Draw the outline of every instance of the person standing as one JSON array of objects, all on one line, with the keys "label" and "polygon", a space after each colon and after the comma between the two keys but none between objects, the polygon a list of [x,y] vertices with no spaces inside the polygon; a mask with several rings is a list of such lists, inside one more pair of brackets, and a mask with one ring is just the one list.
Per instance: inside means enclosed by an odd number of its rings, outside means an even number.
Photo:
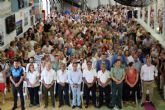
[{"label": "person standing", "polygon": [[109,108],[110,100],[110,84],[109,86],[110,81],[110,77],[109,72],[106,68],[106,64],[104,63],[101,64],[101,69],[102,70],[98,71],[97,79],[99,86],[99,104],[100,102],[99,107],[101,107],[103,103],[103,92],[105,94],[105,98],[107,107]]},{"label": "person standing", "polygon": [[118,106],[119,109],[122,109],[122,95],[123,81],[125,78],[125,72],[124,68],[121,67],[121,60],[119,59],[118,58],[115,62],[115,64],[113,68],[111,70],[110,75],[112,79],[112,103],[111,108],[114,108],[116,104],[117,107]]},{"label": "person standing", "polygon": [[4,105],[5,101],[5,95],[6,81],[6,75],[3,70],[1,64],[0,67],[0,92],[2,92],[2,102]]},{"label": "person standing", "polygon": [[56,74],[54,70],[53,71],[52,66],[50,62],[47,62],[46,67],[42,72],[41,75],[41,80],[43,84],[44,97],[45,101],[45,107],[43,108],[47,108],[48,106],[48,93],[50,90],[50,93],[52,105],[53,109],[55,106],[55,102],[54,87],[56,78]]},{"label": "person standing", "polygon": [[142,101],[141,106],[144,106],[146,99],[146,94],[147,90],[149,90],[149,94],[150,104],[154,106],[153,101],[153,94],[154,90],[153,90],[155,85],[155,81],[154,81],[157,76],[158,76],[158,72],[157,68],[153,65],[151,63],[151,58],[152,57],[148,56],[146,58],[146,64],[143,65],[141,69],[141,74],[140,72],[141,77],[143,90],[142,97]]},{"label": "person standing", "polygon": [[17,95],[17,94],[19,91],[21,103],[21,110],[25,110],[24,100],[23,91],[23,85],[24,75],[23,68],[18,66],[19,65],[19,61],[16,59],[15,58],[13,66],[10,70],[10,79],[12,83],[12,88],[14,99],[14,105],[12,109],[13,110],[15,110],[17,107],[17,98],[18,100]]},{"label": "person standing", "polygon": [[87,61],[87,68],[83,70],[83,80],[85,84],[84,85],[84,92],[86,99],[86,104],[85,108],[89,108],[88,107],[90,96],[90,92],[92,92],[92,98],[93,104],[96,108],[96,85],[97,75],[96,70],[92,68],[92,61],[88,60],[90,61]]},{"label": "person standing", "polygon": [[82,79],[82,73],[80,69],[79,71],[78,67],[77,69],[78,65],[76,62],[73,62],[72,67],[73,65],[73,69],[69,70],[68,78],[70,86],[71,86],[72,94],[73,98],[72,103],[72,109],[73,109],[77,106],[81,109],[82,108],[81,103],[81,98],[80,94],[81,90],[80,92]]},{"label": "person standing", "polygon": [[64,102],[63,101],[63,96],[64,94],[65,105],[66,103],[69,107],[70,106],[69,99],[69,87],[68,80],[68,76],[66,68],[66,65],[63,63],[61,63],[60,66],[60,68],[57,72],[57,78],[58,88],[59,102],[59,107],[61,107],[62,106]]},{"label": "person standing", "polygon": [[128,101],[132,101],[133,104],[135,104],[135,99],[136,101],[135,97],[135,93],[138,89],[138,82],[139,76],[138,72],[135,67],[134,68],[133,62],[130,62],[128,65],[127,69],[126,67],[126,73],[124,87],[124,91],[123,89],[124,92],[123,93],[125,97],[126,98],[122,100]]},{"label": "person standing", "polygon": [[39,96],[38,91],[39,93],[40,81],[39,83],[40,76],[39,72],[34,69],[34,65],[32,63],[29,65],[29,69],[26,75],[26,80],[28,85],[28,89],[30,97],[30,105],[28,106],[32,107],[34,105],[39,106]]}]

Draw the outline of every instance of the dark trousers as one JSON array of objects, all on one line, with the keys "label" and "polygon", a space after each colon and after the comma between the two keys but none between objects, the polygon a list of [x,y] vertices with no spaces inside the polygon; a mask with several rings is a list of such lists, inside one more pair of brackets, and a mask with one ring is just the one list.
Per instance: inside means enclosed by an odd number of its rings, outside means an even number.
[{"label": "dark trousers", "polygon": [[[62,85],[58,84],[58,90],[59,100],[59,104],[62,105],[64,104],[64,102],[65,100],[65,104],[70,105],[69,104],[69,85],[67,84],[64,86],[60,86]],[[64,96],[64,97],[63,98],[63,96]],[[64,100],[63,100],[63,99],[64,99]]]},{"label": "dark trousers", "polygon": [[43,84],[44,97],[45,102],[45,106],[48,106],[48,92],[50,92],[51,100],[52,105],[54,106],[55,104],[55,100],[54,89],[54,85],[52,85],[48,90]]},{"label": "dark trousers", "polygon": [[92,94],[92,100],[94,105],[96,105],[96,85],[95,83],[92,87],[88,88],[88,87],[85,83],[84,85],[84,93],[86,101],[86,105],[90,104],[89,103],[90,95],[90,91]]},{"label": "dark trousers", "polygon": [[37,87],[33,87],[35,88],[29,87],[28,88],[28,89],[30,97],[30,103],[34,105],[40,104],[39,103],[39,93],[38,95],[39,90],[39,86]]},{"label": "dark trousers", "polygon": [[113,80],[112,85],[112,104],[113,108],[116,104],[116,106],[122,106],[122,102],[121,104],[122,100],[122,91],[123,83],[119,84],[116,84]]},{"label": "dark trousers", "polygon": [[[104,87],[99,86],[99,101],[101,106],[103,103],[103,99],[105,95],[106,106],[107,105],[111,104],[110,103],[110,85],[107,85],[107,86],[103,88]],[[103,96],[103,94],[104,94],[104,95]]]},{"label": "dark trousers", "polygon": [[136,101],[135,97],[135,93],[136,93],[138,89],[137,90],[138,86],[137,83],[134,87],[130,87],[127,83],[124,83],[123,86],[123,92],[124,96],[123,94],[123,100],[126,101],[134,101],[135,102]]},{"label": "dark trousers", "polygon": [[12,90],[14,98],[14,107],[17,107],[17,102],[18,98],[17,96],[18,92],[20,96],[21,106],[22,110],[24,110],[25,107],[24,102],[23,89],[23,84],[19,84],[21,85],[19,87],[15,87],[12,83]]}]

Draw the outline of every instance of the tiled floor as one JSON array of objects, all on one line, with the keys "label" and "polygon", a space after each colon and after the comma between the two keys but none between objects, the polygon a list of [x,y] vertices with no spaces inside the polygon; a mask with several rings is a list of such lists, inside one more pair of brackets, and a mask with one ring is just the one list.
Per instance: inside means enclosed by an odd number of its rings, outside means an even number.
[{"label": "tiled floor", "polygon": [[[9,95],[9,92],[6,98],[6,103],[4,104],[2,104],[0,100],[0,108],[3,110],[11,110],[11,108],[13,104],[12,98],[13,100],[11,93]],[[165,110],[165,102],[162,101],[160,97],[157,93],[155,93],[154,98],[155,100],[156,110]],[[48,110],[72,110],[72,108],[70,107],[64,106],[60,108],[58,108],[58,101],[56,101],[56,107],[53,109],[52,108],[50,102],[49,105],[48,109],[45,109]],[[29,103],[29,99],[26,99],[26,110],[45,110],[44,108],[44,104],[42,102],[41,107],[34,107],[30,108],[28,107]],[[145,110],[139,106],[141,105],[137,106],[139,107],[133,106],[135,107],[131,106],[124,107],[126,106],[124,106],[122,110]],[[104,106],[99,109],[94,108],[93,106],[89,106],[89,108],[87,109],[83,107],[82,110],[111,110],[109,109],[108,108]],[[20,104],[18,100],[18,106],[19,108],[16,110],[20,110],[20,105]],[[75,108],[75,110],[80,110],[79,108]],[[0,94],[0,98],[2,97]]]}]

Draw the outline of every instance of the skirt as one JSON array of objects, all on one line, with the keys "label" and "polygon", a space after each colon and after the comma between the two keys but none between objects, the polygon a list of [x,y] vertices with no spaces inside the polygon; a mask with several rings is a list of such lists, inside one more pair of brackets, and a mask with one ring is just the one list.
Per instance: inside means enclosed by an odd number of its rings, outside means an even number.
[{"label": "skirt", "polygon": [[5,89],[5,83],[0,83],[0,91],[4,91]]}]

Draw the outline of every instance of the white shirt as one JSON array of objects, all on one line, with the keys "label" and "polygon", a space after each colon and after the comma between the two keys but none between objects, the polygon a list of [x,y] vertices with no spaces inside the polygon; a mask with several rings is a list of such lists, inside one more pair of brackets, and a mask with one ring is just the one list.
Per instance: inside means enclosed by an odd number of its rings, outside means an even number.
[{"label": "white shirt", "polygon": [[[110,77],[110,72],[107,70],[103,73],[101,69],[100,71],[98,71],[97,79],[98,77],[102,83],[106,83],[106,82]],[[100,85],[100,84],[99,83],[99,85]]]},{"label": "white shirt", "polygon": [[61,69],[57,71],[57,83],[61,83],[59,82],[64,83],[68,83],[68,74],[66,70],[63,72],[62,71]]},{"label": "white shirt", "polygon": [[47,69],[44,69],[41,74],[41,80],[45,82],[45,84],[51,84],[53,80],[54,82],[56,79],[56,74],[54,70],[52,69],[48,71]]},{"label": "white shirt", "polygon": [[51,53],[51,50],[54,48],[50,45],[48,46],[44,45],[42,48],[42,52],[49,53]]},{"label": "white shirt", "polygon": [[95,69],[87,70],[89,69],[84,69],[83,72],[83,78],[85,78],[88,83],[92,83],[95,77],[97,77],[97,74]]},{"label": "white shirt", "polygon": [[141,69],[141,79],[145,81],[149,81],[154,80],[154,76],[157,76],[158,75],[158,71],[156,67],[153,65],[148,66],[147,64],[144,64]]},{"label": "white shirt", "polygon": [[[29,71],[29,72],[27,72],[26,79],[32,84],[35,84],[34,86],[36,87],[40,85],[39,81],[37,83],[36,82],[37,81],[37,77],[39,77],[39,74],[38,71],[34,71],[33,73]],[[31,85],[28,83],[28,87],[31,87]],[[36,83],[36,84],[35,83]]]},{"label": "white shirt", "polygon": [[28,52],[28,58],[36,56],[35,55],[35,51],[34,50],[30,50],[32,51]]}]

